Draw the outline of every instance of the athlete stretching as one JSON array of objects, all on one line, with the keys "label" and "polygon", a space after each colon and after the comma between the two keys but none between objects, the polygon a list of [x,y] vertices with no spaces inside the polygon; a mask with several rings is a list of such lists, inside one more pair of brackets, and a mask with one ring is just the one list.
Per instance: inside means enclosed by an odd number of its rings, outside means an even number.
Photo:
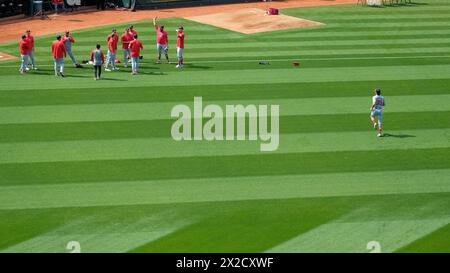
[{"label": "athlete stretching", "polygon": [[157,32],[157,46],[158,58],[156,64],[160,64],[161,62],[161,55],[164,54],[166,58],[168,64],[170,64],[168,53],[168,35],[166,31],[164,31],[164,26],[158,26],[157,21],[158,17],[154,17],[153,20],[154,27]]},{"label": "athlete stretching", "polygon": [[370,117],[374,127],[374,129],[377,129],[377,123],[375,119],[375,115],[378,119],[378,135],[376,136],[381,137],[382,135],[382,109],[384,105],[385,107],[385,100],[383,96],[381,96],[381,89],[377,88],[376,90],[375,88],[375,96],[372,97],[372,105],[370,109],[371,111]]}]

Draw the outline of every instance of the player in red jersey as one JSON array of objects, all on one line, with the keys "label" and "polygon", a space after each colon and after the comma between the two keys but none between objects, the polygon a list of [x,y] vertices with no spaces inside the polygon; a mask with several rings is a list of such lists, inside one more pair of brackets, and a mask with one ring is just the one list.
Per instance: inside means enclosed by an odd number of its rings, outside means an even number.
[{"label": "player in red jersey", "polygon": [[127,67],[128,62],[130,58],[130,52],[129,45],[132,40],[133,40],[133,36],[131,34],[128,27],[127,29],[126,27],[125,31],[121,37],[122,46],[124,58],[124,67]]},{"label": "player in red jersey", "polygon": [[131,36],[133,37],[138,34],[136,30],[135,30],[133,25],[130,25],[129,27],[129,31],[132,35]]},{"label": "player in red jersey", "polygon": [[160,64],[161,55],[163,52],[169,64],[170,64],[168,53],[168,36],[166,31],[164,31],[164,26],[158,26],[157,22],[156,22],[158,17],[154,17],[153,20],[154,28],[155,28],[157,32],[157,36],[156,41],[157,39],[157,45],[158,57],[157,64]]},{"label": "player in red jersey", "polygon": [[19,48],[21,56],[21,65],[19,69],[19,70],[21,74],[25,73],[27,68],[28,62],[29,46],[29,42],[26,37],[26,35],[22,35],[21,40],[19,46]]},{"label": "player in red jersey", "polygon": [[118,42],[119,38],[116,32],[116,28],[112,29],[112,33],[110,35],[109,34],[107,39],[108,45],[107,59],[106,60],[105,71],[111,71],[109,68],[110,64],[112,70],[118,70],[118,68],[116,68],[115,62],[115,58],[117,50]]},{"label": "player in red jersey", "polygon": [[183,26],[178,26],[180,27],[176,30],[177,32],[177,51],[178,63],[176,67],[177,68],[182,68],[183,66],[183,59],[184,43],[185,33],[184,35],[184,30]]},{"label": "player in red jersey", "polygon": [[[28,54],[29,58],[31,61],[31,65],[33,70],[37,70],[37,67],[35,66],[34,51],[34,38],[32,34],[31,36],[31,30],[27,30],[26,33],[26,39],[28,42],[29,49]],[[28,66],[27,69],[28,71]]]},{"label": "player in red jersey", "polygon": [[[56,39],[57,40],[52,43],[52,54],[54,61],[54,66],[55,76],[61,75],[59,76],[64,77],[64,57],[66,57],[66,49],[60,35],[59,34],[56,38]],[[60,69],[59,74],[58,73],[58,65]]]},{"label": "player in red jersey", "polygon": [[136,75],[138,72],[138,65],[140,54],[141,49],[143,49],[143,45],[142,44],[138,39],[138,35],[134,35],[134,40],[130,42],[129,46],[130,50],[130,54],[132,63],[132,75]]}]

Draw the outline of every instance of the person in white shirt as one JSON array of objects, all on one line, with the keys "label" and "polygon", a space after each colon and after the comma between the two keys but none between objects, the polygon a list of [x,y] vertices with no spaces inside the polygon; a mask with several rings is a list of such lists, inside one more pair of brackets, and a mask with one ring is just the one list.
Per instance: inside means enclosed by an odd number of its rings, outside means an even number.
[{"label": "person in white shirt", "polygon": [[[381,137],[382,135],[382,110],[384,105],[385,107],[385,100],[383,96],[381,96],[381,89],[377,88],[376,90],[375,88],[375,96],[372,97],[372,104],[370,109],[371,113],[370,115],[371,119],[374,129],[377,129],[377,124],[378,126],[378,135],[376,136]],[[378,125],[377,122],[375,118],[376,116],[378,120]]]}]

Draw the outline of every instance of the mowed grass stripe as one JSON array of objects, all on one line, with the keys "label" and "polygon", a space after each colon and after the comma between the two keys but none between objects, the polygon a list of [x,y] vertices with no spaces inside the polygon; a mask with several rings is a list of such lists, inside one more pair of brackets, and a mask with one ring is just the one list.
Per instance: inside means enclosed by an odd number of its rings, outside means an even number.
[{"label": "mowed grass stripe", "polygon": [[[277,77],[274,77],[274,73],[269,69],[242,69],[238,75],[231,71],[178,71],[173,73],[157,72],[144,72],[140,75],[130,78],[129,74],[125,73],[121,74],[114,74],[114,78],[107,78],[96,83],[97,88],[107,88],[112,84],[116,87],[125,87],[132,88],[138,86],[146,86],[150,88],[154,86],[167,86],[206,85],[240,84],[287,83],[310,82],[330,82],[392,80],[442,79],[450,79],[450,65],[428,65],[426,66],[391,66],[324,68],[296,69],[278,69]],[[52,80],[50,85],[46,86],[47,89],[58,89],[62,90],[68,86],[76,86],[80,88],[92,88],[92,82],[91,75],[79,75],[71,78],[68,73],[68,77],[61,79],[55,79],[54,75],[50,76]],[[35,81],[22,81],[19,89],[24,90],[34,89],[41,84],[48,83],[49,78],[36,75]],[[9,90],[16,87],[16,81],[23,79],[20,74],[16,76],[0,76],[0,79],[5,83],[0,88],[0,90]],[[148,80],[143,81],[144,77]],[[84,78],[89,80],[80,80]]]},{"label": "mowed grass stripe", "polygon": [[95,225],[97,217],[89,217],[68,223],[46,233],[38,235],[34,237],[11,246],[0,251],[4,253],[63,253],[68,242],[75,240],[81,244],[83,253],[96,253],[100,252],[107,253],[121,253],[126,252],[145,243],[153,241],[165,236],[175,231],[188,224],[182,220],[172,221],[169,226],[167,223],[161,224],[164,219],[165,215],[152,215],[141,219],[132,223],[119,223],[115,222],[114,225],[104,225],[101,227]]},{"label": "mowed grass stripe", "polygon": [[[59,123],[8,124],[0,126],[0,143],[38,142],[49,141],[92,140],[154,138],[171,138],[171,133],[172,120],[136,120],[131,121],[91,122]],[[284,116],[280,117],[280,134],[331,132],[350,132],[373,131],[368,114],[335,114],[331,115],[318,115]],[[450,128],[450,112],[437,112],[422,112],[384,113],[384,123],[386,132],[394,130],[401,131],[401,130]]]},{"label": "mowed grass stripe", "polygon": [[[353,67],[367,67],[369,64],[371,67],[382,66],[396,66],[439,65],[446,65],[450,64],[450,56],[440,55],[442,56],[424,56],[401,56],[391,57],[387,56],[377,57],[353,57],[347,58],[343,57],[327,58],[309,58],[294,56],[290,58],[283,56],[282,58],[278,57],[274,59],[265,59],[264,61],[269,62],[270,67],[259,64],[262,59],[247,59],[231,60],[225,59],[218,61],[213,61],[209,60],[186,62],[184,65],[184,71],[200,71],[207,68],[210,71],[225,71],[236,70],[243,66],[257,70],[263,70],[272,69],[275,74],[277,69],[293,68],[293,60],[300,61],[301,69],[320,68],[335,68],[352,66]],[[167,65],[167,66],[155,68],[151,60],[140,64],[141,68],[146,69],[151,69],[155,74],[159,73],[162,74],[168,72],[175,72],[176,67]],[[53,65],[49,64],[39,64],[40,70],[38,74],[44,74],[48,75],[53,73],[52,69]],[[18,75],[14,70],[9,69],[4,75]],[[117,74],[116,72],[106,74],[108,80],[113,80],[107,76],[112,76]],[[85,70],[83,74],[87,76],[90,71]],[[123,70],[118,73],[122,74],[129,72]],[[15,68],[16,66],[12,65],[7,68]]]},{"label": "mowed grass stripe", "polygon": [[369,81],[363,82],[352,81],[346,82],[330,82],[324,83],[320,82],[310,83],[282,84],[284,83],[266,84],[218,85],[180,86],[182,87],[162,86],[153,88],[141,87],[127,89],[111,87],[106,90],[94,88],[68,88],[60,90],[37,89],[40,91],[30,90],[5,90],[0,93],[0,106],[26,106],[49,105],[97,104],[147,102],[165,102],[188,101],[197,96],[202,96],[204,101],[268,99],[350,97],[370,97],[375,86],[381,86],[384,93],[390,96],[404,96],[449,94],[450,79],[428,80],[418,80]]},{"label": "mowed grass stripe", "polygon": [[[344,14],[346,15],[338,14],[330,14],[329,18],[325,20],[328,22],[339,22],[372,21],[379,22],[380,19],[386,19],[390,21],[395,20],[401,21],[404,20],[413,20],[417,21],[417,19],[428,20],[439,20],[450,19],[450,16],[448,16],[448,13],[436,14],[425,13],[413,14],[408,13],[400,14],[394,14],[392,15],[385,12],[381,14],[375,13],[371,13],[357,14],[359,13],[351,14]],[[290,9],[287,9],[289,14]]]},{"label": "mowed grass stripe", "polygon": [[442,14],[437,14],[436,18],[428,14],[421,14],[426,16],[420,16],[416,18],[414,15],[402,16],[369,16],[364,18],[360,15],[358,19],[346,18],[330,18],[325,20],[326,24],[334,26],[335,25],[339,25],[354,26],[360,24],[366,26],[374,25],[379,26],[402,26],[409,25],[413,26],[420,25],[436,24],[437,25],[442,24],[446,24],[450,21],[450,17]]},{"label": "mowed grass stripe", "polygon": [[340,48],[331,48],[328,46],[322,49],[302,49],[292,48],[289,50],[267,51],[257,51],[235,50],[232,51],[228,50],[224,50],[220,52],[208,52],[202,51],[190,53],[189,56],[192,60],[199,58],[205,58],[240,57],[244,56],[249,57],[262,57],[273,56],[298,55],[299,58],[303,55],[337,55],[337,56],[346,54],[353,55],[378,54],[411,53],[419,54],[428,53],[434,53],[438,54],[446,53],[450,53],[450,49],[445,45],[441,47],[419,47],[411,46],[408,48],[389,48],[389,46],[382,48],[374,48],[370,47],[364,48],[359,47],[339,49]]},{"label": "mowed grass stripe", "polygon": [[[192,49],[187,53],[190,59],[203,58],[228,57],[240,57],[244,56],[249,57],[280,56],[297,54],[308,55],[327,55],[332,54],[336,55],[349,54],[359,55],[364,54],[376,54],[387,53],[391,54],[396,53],[414,53],[418,54],[425,53],[449,53],[449,43],[433,44],[434,43],[416,45],[407,43],[405,44],[380,44],[372,43],[376,45],[365,47],[360,47],[349,45],[338,45],[331,47],[328,45],[321,46],[317,45],[303,46],[287,46],[282,49],[268,46],[263,48],[259,47],[238,48],[232,47],[233,51],[228,48],[218,48]],[[156,52],[153,48],[142,53],[156,56]],[[91,49],[91,47],[82,48],[81,46],[80,51],[87,51]],[[83,59],[88,59],[89,55],[79,57]],[[48,57],[50,55],[50,51],[46,52]],[[70,63],[70,59],[66,59]]]},{"label": "mowed grass stripe", "polygon": [[[389,30],[385,30],[365,32],[361,31],[349,31],[325,32],[327,33],[319,32],[313,32],[305,31],[288,33],[284,32],[276,32],[272,33],[273,37],[277,39],[281,38],[286,39],[301,39],[306,41],[323,40],[331,39],[334,40],[344,40],[348,39],[353,40],[384,39],[388,37],[393,38],[394,40],[406,37],[415,38],[413,37],[423,38],[428,36],[435,37],[446,37],[450,32],[448,29],[439,29],[427,30],[427,31],[411,29],[400,30],[396,29],[392,30],[388,29]],[[255,39],[262,40],[268,40],[263,36],[261,37],[254,37]],[[193,42],[197,42],[196,38]],[[223,41],[219,39],[219,43]],[[273,40],[271,39],[267,41]]]},{"label": "mowed grass stripe", "polygon": [[[163,139],[138,139],[105,140],[55,141],[47,142],[13,143],[0,144],[0,154],[8,156],[0,156],[0,164],[13,163],[55,162],[70,161],[141,159],[156,158],[168,158],[235,155],[253,155],[260,154],[260,147],[261,141],[183,141],[179,142],[169,138]],[[377,139],[374,132],[345,132],[296,134],[280,135],[279,140],[280,144],[278,149],[272,153],[280,154],[318,152],[353,151],[396,150],[407,149],[450,148],[450,129],[432,129],[430,130],[414,130],[390,131],[381,139]]]},{"label": "mowed grass stripe", "polygon": [[202,43],[194,44],[190,45],[189,50],[200,49],[204,50],[215,49],[245,48],[260,49],[261,51],[265,51],[271,48],[278,47],[273,50],[285,49],[290,47],[307,48],[312,47],[323,48],[332,46],[334,48],[346,48],[340,46],[353,46],[347,48],[353,48],[357,45],[370,45],[374,47],[382,48],[386,45],[407,48],[419,46],[433,47],[442,44],[442,46],[450,44],[450,38],[444,38],[440,36],[435,38],[425,37],[410,39],[405,38],[403,39],[387,39],[385,36],[384,39],[376,39],[346,40],[348,39],[338,40],[328,39],[325,41],[320,40],[318,41],[307,41],[303,40],[291,41],[287,41],[283,39],[283,41],[274,41],[268,42],[264,41],[240,43],[239,44],[221,43],[208,44]]},{"label": "mowed grass stripe", "polygon": [[[413,60],[417,59],[424,60],[425,64],[433,61],[437,62],[431,64],[445,64],[450,56],[444,53],[432,53],[434,52],[415,53],[405,52],[400,53],[348,54],[341,54],[337,55],[333,54],[309,55],[289,54],[272,56],[241,58],[243,57],[234,57],[202,58],[189,59],[189,61],[185,62],[184,71],[199,71],[207,69],[207,71],[236,69],[238,63],[242,69],[242,64],[249,69],[267,69],[270,67],[259,65],[259,61],[280,62],[284,62],[285,68],[292,68],[292,61],[296,60],[305,61],[317,61],[319,64],[311,63],[312,67],[317,66],[323,67],[330,66],[329,64],[323,65],[320,61],[334,61],[334,65],[338,66],[342,66],[342,61],[353,60],[358,67],[365,67],[359,62],[363,60],[372,60],[377,66],[382,61],[390,60],[392,62],[383,63],[388,66],[395,66],[392,60],[398,61],[409,59]],[[156,65],[151,56],[146,56],[150,58],[140,62],[140,67],[148,72],[141,72],[141,74],[157,76],[164,75],[168,72],[174,72],[179,73],[175,66],[168,64]],[[50,76],[52,82],[54,78],[53,64],[49,58],[43,58],[38,64],[41,69],[27,75],[27,77]],[[76,74],[78,78],[88,79],[87,75],[92,74],[92,69],[88,69],[80,70],[73,67],[69,61],[66,69],[67,77]],[[18,75],[10,68],[18,68],[15,60],[5,60],[0,68],[1,75]],[[123,79],[118,79],[117,75],[129,75],[130,68],[122,68],[119,72],[107,73],[103,79],[109,81],[123,81]],[[404,66],[400,62],[397,66]],[[108,75],[114,75],[114,77],[108,77]],[[16,79],[20,81],[23,77]],[[410,66],[411,63],[404,63]],[[303,65],[303,69],[308,68]],[[277,66],[273,68],[281,68]]]},{"label": "mowed grass stripe", "polygon": [[[209,217],[190,226],[184,228],[156,241],[151,242],[133,250],[133,252],[221,252],[262,252],[289,240],[299,235],[337,220],[341,223],[346,220],[354,222],[359,221],[369,221],[375,219],[382,221],[390,221],[394,219],[406,221],[425,219],[448,218],[448,214],[442,213],[442,207],[448,207],[449,193],[434,193],[432,194],[374,195],[344,197],[284,199],[205,203],[204,206],[215,212],[213,217]],[[367,241],[361,246],[366,253]],[[199,238],[194,241],[190,238]],[[326,247],[322,252],[328,251]],[[402,239],[397,236],[396,240]]]},{"label": "mowed grass stripe", "polygon": [[442,253],[446,253],[450,252],[450,243],[447,239],[450,231],[450,224],[448,224],[443,227],[434,231],[423,237],[401,248],[396,250],[395,252],[406,253],[435,253],[437,252]]},{"label": "mowed grass stripe", "polygon": [[[450,39],[441,37],[431,38],[430,37],[417,39],[388,39],[384,39],[352,40],[339,40],[327,39],[327,41],[306,41],[302,39],[301,41],[285,41],[284,38],[282,42],[270,41],[244,42],[246,43],[231,44],[226,42],[209,44],[210,43],[193,43],[189,45],[189,54],[205,51],[218,52],[222,52],[231,49],[239,49],[246,48],[254,50],[267,51],[274,50],[289,50],[294,48],[303,49],[315,49],[328,48],[331,46],[335,49],[351,49],[358,45],[368,45],[379,48],[413,48],[418,46],[422,47],[441,47],[448,46]],[[85,52],[92,48],[91,44],[76,45],[77,52],[83,51]],[[42,53],[50,53],[49,47],[36,47],[36,49]],[[156,53],[156,51],[151,48],[149,50],[145,50],[145,52],[152,51]],[[119,51],[119,56],[121,55]]]},{"label": "mowed grass stripe", "polygon": [[0,185],[55,184],[86,182],[125,181],[152,180],[169,179],[254,176],[346,172],[362,172],[367,170],[368,166],[372,166],[375,158],[384,159],[377,161],[377,171],[411,170],[420,169],[443,169],[450,168],[450,160],[448,156],[450,148],[438,148],[434,149],[426,149],[359,151],[277,154],[262,154],[254,155],[195,157],[151,159],[114,160],[33,163],[0,164]]},{"label": "mowed grass stripe", "polygon": [[[168,103],[150,103],[108,104],[37,106],[0,107],[0,124],[34,123],[96,121],[144,120],[171,119],[171,111],[174,106],[181,104],[187,105],[193,110],[193,100]],[[216,104],[225,109],[226,105],[266,105],[279,105],[280,111],[280,116],[303,115],[320,115],[367,113],[371,102],[370,98],[358,97],[340,97],[336,98],[313,98],[291,99],[253,100],[223,101],[204,101],[202,105]],[[436,95],[396,96],[390,96],[385,108],[390,112],[450,111],[450,104],[446,103],[450,100],[450,94]],[[227,116],[224,111],[223,116]]]},{"label": "mowed grass stripe", "polygon": [[[342,54],[389,53],[400,53],[404,52],[415,53],[437,53],[448,52],[448,48],[450,43],[446,42],[432,41],[421,43],[403,43],[400,41],[396,43],[390,42],[374,42],[370,40],[364,43],[357,43],[353,46],[351,43],[345,44],[338,43],[331,47],[328,45],[321,45],[319,41],[312,44],[296,44],[288,42],[286,45],[275,45],[271,46],[270,43],[264,43],[260,46],[256,45],[248,45],[235,47],[230,45],[215,47],[213,45],[203,48],[190,48],[188,53],[190,58],[194,59],[201,57],[226,57],[245,56],[249,57],[264,56],[270,55],[271,56],[296,54],[307,54],[311,55],[318,54],[322,55],[332,53],[337,55]],[[152,49],[145,51],[144,49],[141,54],[149,56],[152,55],[156,56],[156,50]],[[79,46],[78,51],[87,52],[92,49],[92,46]],[[51,51],[47,48],[42,48],[42,52],[47,54],[47,56],[51,56]],[[89,59],[89,56],[85,55],[81,57],[84,60]],[[175,49],[170,52],[175,54]],[[360,47],[366,45],[368,47]]]},{"label": "mowed grass stripe", "polygon": [[244,200],[302,198],[343,196],[406,194],[450,192],[450,184],[441,178],[450,175],[450,169],[441,170],[385,171],[376,172],[340,173],[302,175],[241,177],[227,178],[189,179],[182,179],[162,181],[138,181],[91,183],[78,183],[59,185],[36,185],[0,186],[0,196],[3,201],[0,205],[1,210],[35,209],[69,207],[113,206],[152,204],[166,204],[200,202],[211,202]]},{"label": "mowed grass stripe", "polygon": [[270,249],[266,252],[283,253],[319,253],[323,252],[338,253],[366,253],[370,251],[366,248],[368,243],[375,240],[380,243],[382,253],[390,253],[444,226],[450,222],[450,217],[445,218],[418,219],[410,220],[389,220],[379,221],[375,220],[369,221],[337,222],[331,222],[320,226]]},{"label": "mowed grass stripe", "polygon": [[[450,33],[450,30],[440,29],[437,30],[423,31],[408,30],[398,31],[379,31],[378,33],[374,31],[366,33],[356,32],[337,31],[334,33],[327,33],[319,36],[320,33],[299,32],[291,33],[282,33],[274,32],[273,35],[278,39],[283,38],[284,41],[299,42],[299,37],[303,42],[327,41],[331,40],[335,41],[356,40],[354,41],[377,40],[384,40],[388,38],[394,39],[393,41],[405,39],[412,39],[416,38],[420,40],[426,38],[447,38]],[[216,46],[216,44],[223,44],[228,46],[227,42],[230,38],[224,38],[213,36],[217,39],[212,39],[211,36],[194,36],[186,34],[190,41],[186,40],[186,48],[189,49],[200,46],[208,46],[206,45]],[[268,39],[265,37],[244,36],[234,39],[243,44],[248,43],[262,42],[269,43],[274,42],[274,39]],[[79,45],[87,46],[92,44],[92,40],[85,40],[74,45],[74,49],[78,49]],[[147,48],[147,46],[153,46],[155,41],[147,39],[142,40],[147,50],[151,50],[154,48]],[[44,48],[52,41],[49,40],[42,40],[38,45]],[[175,45],[176,40],[169,40],[169,45]],[[102,44],[106,44],[104,41],[98,41]]]}]

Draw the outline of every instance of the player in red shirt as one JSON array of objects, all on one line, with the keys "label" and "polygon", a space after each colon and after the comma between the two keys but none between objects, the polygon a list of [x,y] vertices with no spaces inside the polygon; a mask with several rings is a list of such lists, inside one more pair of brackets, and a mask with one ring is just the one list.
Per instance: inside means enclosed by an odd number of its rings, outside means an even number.
[{"label": "player in red shirt", "polygon": [[116,29],[112,29],[112,33],[108,36],[107,40],[108,44],[108,49],[106,63],[105,67],[105,71],[112,71],[109,69],[109,65],[111,65],[112,70],[120,70],[116,67],[115,63],[115,59],[117,48],[119,38],[116,32]]},{"label": "player in red shirt", "polygon": [[130,25],[129,28],[129,32],[130,32],[132,37],[133,37],[138,34],[136,30],[134,30],[134,26],[132,25]]},{"label": "player in red shirt", "polygon": [[26,71],[28,63],[29,46],[29,42],[26,37],[26,35],[22,35],[21,40],[19,46],[20,53],[21,55],[21,65],[19,69],[20,73],[22,74]]},{"label": "player in red shirt", "polygon": [[73,36],[71,36],[69,31],[67,29],[64,36],[62,36],[61,40],[64,44],[67,53],[73,62],[76,68],[82,68],[81,64],[78,63],[72,51],[72,46],[75,42]]},{"label": "player in red shirt", "polygon": [[[35,66],[34,51],[34,38],[31,34],[31,30],[27,30],[26,33],[26,38],[28,42],[29,46],[29,50],[28,54],[29,58],[31,61],[32,68],[33,70],[37,70],[37,67]],[[28,68],[27,69],[28,71]]]},{"label": "player in red shirt", "polygon": [[[136,30],[135,30],[133,25],[130,25],[129,27],[129,31],[131,35],[131,40],[133,40],[135,35],[136,35],[138,34]],[[144,57],[142,55],[138,57],[141,59]]]},{"label": "player in red shirt", "polygon": [[161,54],[164,53],[168,63],[170,64],[168,53],[168,37],[167,32],[164,31],[164,26],[158,26],[157,22],[156,22],[158,17],[154,17],[153,20],[154,28],[155,28],[157,32],[157,36],[156,41],[157,39],[157,45],[158,57],[157,64],[160,64]]},{"label": "player in red shirt", "polygon": [[182,68],[183,66],[183,60],[184,42],[184,36],[185,38],[184,30],[183,26],[178,26],[180,27],[176,30],[177,32],[177,51],[178,63],[176,67],[177,68]]},{"label": "player in red shirt", "polygon": [[143,47],[142,43],[138,40],[138,36],[136,34],[134,37],[134,40],[130,42],[129,46],[130,50],[130,54],[132,62],[132,74],[135,75],[138,73],[138,65],[140,54],[140,50],[144,48]]},{"label": "player in red shirt", "polygon": [[[64,57],[66,57],[66,49],[64,44],[61,40],[61,36],[59,34],[56,38],[56,39],[57,40],[52,43],[52,54],[54,61],[54,66],[55,76],[61,75],[59,76],[64,77]],[[59,65],[60,70],[58,75],[58,67]]]},{"label": "player in red shirt", "polygon": [[133,40],[133,36],[131,34],[129,30],[129,28],[127,28],[121,37],[122,46],[124,58],[124,67],[127,67],[128,62],[130,58],[130,54],[129,43]]}]

